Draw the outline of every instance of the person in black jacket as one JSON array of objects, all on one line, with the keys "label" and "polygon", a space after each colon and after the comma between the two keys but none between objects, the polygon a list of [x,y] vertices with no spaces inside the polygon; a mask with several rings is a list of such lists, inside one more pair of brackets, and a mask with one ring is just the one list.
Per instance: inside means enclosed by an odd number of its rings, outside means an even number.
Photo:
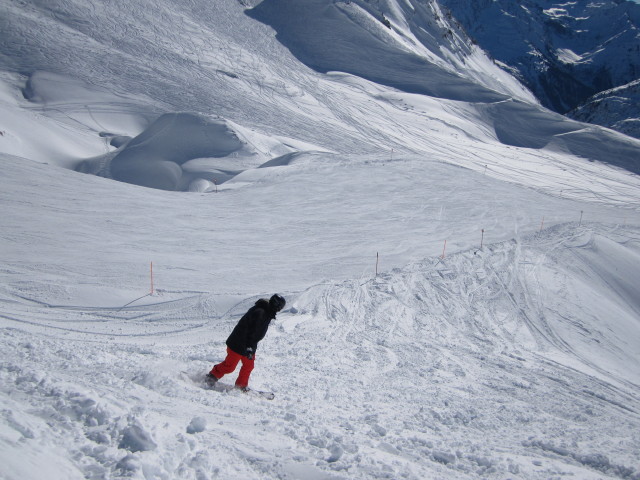
[{"label": "person in black jacket", "polygon": [[227,356],[224,361],[214,366],[207,376],[208,383],[212,385],[225,375],[234,372],[239,362],[243,362],[235,386],[244,390],[248,389],[249,377],[254,367],[255,354],[258,342],[263,339],[271,322],[279,311],[285,306],[286,302],[284,298],[278,294],[274,294],[269,300],[263,299],[258,300],[241,318],[226,341],[227,349]]}]

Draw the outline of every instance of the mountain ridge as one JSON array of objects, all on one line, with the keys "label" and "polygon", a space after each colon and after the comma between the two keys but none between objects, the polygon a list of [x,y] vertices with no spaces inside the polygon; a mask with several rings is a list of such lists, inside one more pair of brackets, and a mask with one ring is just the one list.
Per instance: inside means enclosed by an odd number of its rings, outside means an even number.
[{"label": "mountain ridge", "polygon": [[[518,2],[481,0],[472,4],[459,0],[442,0],[442,4],[447,7],[475,41],[509,71],[513,73],[533,92],[543,105],[553,110],[580,120],[587,118],[598,119],[597,124],[609,127],[623,126],[625,119],[640,119],[640,111],[635,103],[626,108],[608,112],[608,118],[598,115],[585,116],[574,112],[583,111],[581,104],[591,102],[589,98],[601,92],[625,85],[640,78],[640,5],[626,0],[609,0],[596,3],[580,2],[557,2],[545,0],[529,0]],[[639,136],[637,129],[624,128],[623,133]]]}]

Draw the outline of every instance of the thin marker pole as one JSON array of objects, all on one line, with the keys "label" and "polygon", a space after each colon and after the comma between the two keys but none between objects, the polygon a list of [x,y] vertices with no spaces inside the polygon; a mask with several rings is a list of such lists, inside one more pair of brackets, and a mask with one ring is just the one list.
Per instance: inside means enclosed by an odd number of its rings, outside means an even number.
[{"label": "thin marker pole", "polygon": [[445,258],[445,254],[447,241],[446,239],[444,242],[443,252],[441,258],[443,259]]},{"label": "thin marker pole", "polygon": [[150,277],[151,287],[150,294],[153,295],[154,293],[154,289],[153,270],[153,262],[151,262],[150,267]]},{"label": "thin marker pole", "polygon": [[545,217],[543,216],[540,228],[540,232],[542,231],[544,223]]}]

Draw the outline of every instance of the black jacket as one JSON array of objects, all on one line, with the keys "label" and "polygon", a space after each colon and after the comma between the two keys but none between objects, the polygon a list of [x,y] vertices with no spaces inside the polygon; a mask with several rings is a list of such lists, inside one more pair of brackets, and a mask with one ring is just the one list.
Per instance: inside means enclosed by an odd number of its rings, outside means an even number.
[{"label": "black jacket", "polygon": [[227,346],[234,352],[245,356],[256,351],[258,342],[263,339],[267,331],[271,321],[276,316],[276,312],[271,307],[268,301],[264,299],[260,299],[242,317],[226,341]]}]

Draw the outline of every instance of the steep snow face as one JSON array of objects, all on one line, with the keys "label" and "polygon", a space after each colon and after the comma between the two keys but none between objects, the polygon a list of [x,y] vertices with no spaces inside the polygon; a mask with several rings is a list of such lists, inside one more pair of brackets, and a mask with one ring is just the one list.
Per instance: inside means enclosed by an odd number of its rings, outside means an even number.
[{"label": "steep snow face", "polygon": [[602,92],[592,97],[575,109],[568,113],[570,117],[582,122],[592,123],[614,129],[633,137],[640,139],[640,88],[640,79],[625,85]]},{"label": "steep snow face", "polygon": [[544,105],[563,114],[598,92],[636,80],[640,74],[640,5],[627,1],[569,2],[556,2],[545,0],[528,0],[520,2],[483,0],[474,2],[455,0],[441,0],[442,4],[448,8],[476,41],[496,59],[514,68],[520,78],[536,95]]},{"label": "steep snow face", "polygon": [[[334,2],[330,0],[313,0],[302,2],[291,0],[266,0],[248,12],[250,16],[270,25],[277,31],[277,38],[301,61],[310,67],[323,73],[334,70],[348,73],[407,92],[424,94],[441,98],[474,102],[492,102],[506,99],[506,93],[531,99],[529,95],[509,77],[499,73],[497,68],[484,58],[482,63],[478,62],[480,56],[463,34],[444,17],[436,2],[409,1],[405,2],[387,1],[371,4],[365,1]],[[473,59],[468,65],[466,58]]]}]

